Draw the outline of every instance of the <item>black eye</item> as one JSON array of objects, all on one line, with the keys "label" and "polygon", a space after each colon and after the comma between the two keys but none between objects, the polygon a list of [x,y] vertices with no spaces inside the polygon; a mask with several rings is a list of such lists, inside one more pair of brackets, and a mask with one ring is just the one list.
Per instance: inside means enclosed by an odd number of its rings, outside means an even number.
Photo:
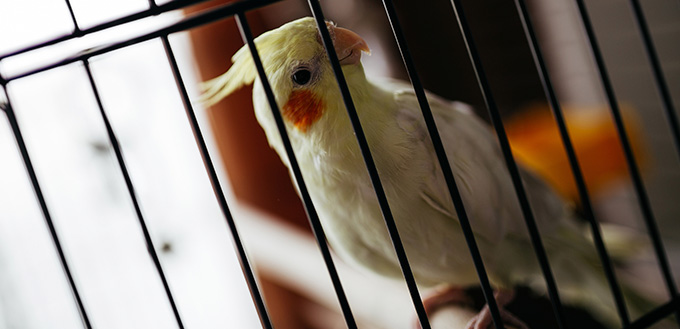
[{"label": "black eye", "polygon": [[299,85],[304,85],[308,83],[311,79],[311,73],[308,69],[304,68],[301,68],[296,71],[293,74],[292,78],[295,83]]}]

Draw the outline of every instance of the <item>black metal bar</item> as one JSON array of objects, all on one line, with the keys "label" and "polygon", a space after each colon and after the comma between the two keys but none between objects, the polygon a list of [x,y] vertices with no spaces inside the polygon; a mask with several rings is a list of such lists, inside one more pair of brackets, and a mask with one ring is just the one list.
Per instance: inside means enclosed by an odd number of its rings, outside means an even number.
[{"label": "black metal bar", "polygon": [[657,87],[660,96],[664,107],[668,123],[669,123],[677,153],[680,155],[680,128],[678,124],[678,118],[673,103],[656,50],[655,46],[640,4],[638,0],[630,0],[630,4],[633,10],[635,19],[642,37],[647,55],[650,63]]},{"label": "black metal bar", "polygon": [[182,329],[184,328],[181,318],[162,267],[146,224],[135,192],[133,184],[124,160],[121,148],[112,126],[104,109],[97,86],[94,80],[88,60],[83,60],[83,64],[86,72],[101,115],[106,128],[107,134],[124,178],[129,195],[132,201],[135,212],[144,236],[145,242],[149,253],[152,259],[162,283],[169,302],[179,328]]},{"label": "black metal bar", "polygon": [[223,215],[230,229],[241,267],[257,310],[263,328],[268,329],[273,329],[272,323],[256,279],[254,273],[230,210],[214,165],[194,111],[193,106],[189,97],[173,51],[167,36],[163,36],[161,39],[179,92],[198,147],[215,195]]},{"label": "black metal bar", "polygon": [[522,22],[523,26],[546,96],[549,101],[552,112],[557,124],[564,148],[567,154],[583,209],[585,217],[590,224],[594,242],[615,301],[618,313],[623,325],[627,326],[630,322],[629,316],[626,308],[625,301],[616,277],[609,254],[603,241],[601,230],[596,220],[595,216],[583,174],[564,119],[561,107],[557,98],[534,30],[533,25],[524,0],[515,0],[516,6]]},{"label": "black metal bar", "polygon": [[451,0],[464,41],[478,81],[479,85],[500,144],[501,149],[515,189],[527,226],[535,252],[545,279],[549,296],[552,303],[554,313],[559,327],[566,328],[564,310],[558,292],[555,280],[551,270],[545,249],[542,243],[540,235],[521,177],[518,167],[514,159],[510,145],[503,125],[502,120],[494,99],[474,41],[460,0]]},{"label": "black metal bar", "polygon": [[[637,165],[635,159],[629,139],[626,132],[621,114],[607,70],[586,8],[583,0],[576,0],[584,28],[591,47],[591,51],[596,63],[604,91],[605,91],[611,112],[624,153],[630,174],[650,237],[656,254],[669,295],[673,299],[678,298],[678,293],[662,241],[642,179]],[[680,310],[675,316],[680,324]]]},{"label": "black metal bar", "polygon": [[74,297],[83,324],[86,329],[92,329],[92,325],[84,305],[67,260],[45,199],[34,168],[31,160],[20,128],[12,107],[9,95],[6,89],[6,86],[3,82],[2,86],[5,96],[6,103],[0,105],[6,115],[12,129],[14,136],[32,185],[33,190],[40,206],[42,213],[49,230],[51,238],[59,257],[60,263],[68,281],[69,286]]},{"label": "black metal bar", "polygon": [[422,84],[419,77],[393,3],[391,0],[382,0],[402,57],[421,109],[436,154],[455,208],[478,275],[483,293],[490,310],[496,328],[504,328],[503,323],[485,267],[475,239],[474,234],[451,168],[440,136]]},{"label": "black metal bar", "polygon": [[[209,0],[173,0],[139,12],[128,15],[81,30],[36,44],[0,55],[0,60],[49,46],[81,37],[85,35],[90,34],[132,22],[149,17],[158,15],[175,10],[180,9],[204,2]],[[254,9],[269,4],[281,1],[283,0],[247,0],[220,7],[222,8],[229,7],[233,9],[230,14],[223,16],[233,15],[234,9],[247,10]],[[215,11],[224,12],[224,10],[209,10],[203,13],[206,14]],[[207,23],[213,22],[209,20]]]},{"label": "black metal bar", "polygon": [[82,31],[81,30],[78,23],[71,3],[70,0],[65,0],[72,22],[74,27],[74,34],[78,34]]},{"label": "black metal bar", "polygon": [[11,57],[59,43],[71,40],[82,36],[135,21],[141,19],[186,7],[203,2],[208,0],[174,0],[153,8],[131,14],[81,30],[77,30],[72,33],[58,37],[7,53],[0,55],[0,59]]},{"label": "black metal bar", "polygon": [[[249,0],[230,4],[193,15],[163,28],[129,39],[111,44],[86,50],[75,55],[29,71],[10,77],[5,78],[7,82],[33,75],[42,72],[76,62],[89,59],[91,57],[106,53],[135,44],[166,35],[200,26],[216,21],[223,18],[235,15],[239,11],[247,11],[282,0]],[[177,0],[168,3],[174,3],[182,0]]]},{"label": "black metal bar", "polygon": [[653,310],[648,312],[644,315],[629,325],[624,328],[628,329],[636,329],[649,328],[654,324],[660,321],[671,314],[680,310],[680,299],[676,298],[660,306]]},{"label": "black metal bar", "polygon": [[400,267],[410,293],[420,324],[423,329],[428,329],[431,327],[411,268],[402,241],[400,237],[383,187],[365,135],[361,127],[361,124],[337,56],[334,49],[333,42],[327,29],[324,16],[318,0],[308,0],[311,9],[321,35],[322,40],[327,53],[337,81],[351,122],[366,166],[372,183],[391,239],[399,262]]},{"label": "black metal bar", "polygon": [[303,176],[296,158],[289,138],[286,132],[286,128],[274,95],[267,77],[246,18],[244,14],[239,12],[236,17],[237,21],[242,37],[249,47],[252,56],[262,84],[268,100],[288,157],[292,171],[305,207],[308,217],[311,226],[325,262],[346,322],[347,326],[352,329],[357,328],[356,324],[338,274],[331,256],[329,248],[326,241],[326,237],[306,185],[304,181]]}]

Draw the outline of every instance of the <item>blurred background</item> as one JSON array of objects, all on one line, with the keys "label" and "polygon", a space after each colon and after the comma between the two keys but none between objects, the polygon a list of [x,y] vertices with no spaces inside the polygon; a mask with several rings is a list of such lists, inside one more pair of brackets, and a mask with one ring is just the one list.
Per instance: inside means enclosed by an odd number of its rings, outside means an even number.
[{"label": "blurred background", "polygon": [[[261,327],[232,246],[232,241],[209,182],[160,41],[155,39],[91,58],[91,67],[104,104],[119,141],[144,215],[186,328],[256,328]],[[82,63],[75,63],[12,81],[6,87],[59,236],[94,328],[172,328],[177,326],[149,254]],[[278,156],[270,148],[252,113],[250,88],[245,88],[209,109],[193,102],[235,218],[256,268],[276,328],[344,328],[327,272],[312,238],[303,207]],[[600,221],[617,223],[644,232],[641,214],[576,8],[572,1],[537,0],[527,1]],[[82,324],[8,122],[0,118],[0,328],[80,328]],[[586,1],[643,174],[647,190],[675,273],[680,273],[679,217],[680,163],[632,15],[626,0]],[[539,173],[578,208],[578,195],[513,2],[464,1],[466,12],[517,158]],[[449,0],[395,1],[420,76],[427,89],[446,98],[471,103],[481,117],[488,116]],[[199,98],[198,83],[228,70],[232,54],[244,44],[232,18],[169,36],[192,100]],[[321,1],[327,18],[362,35],[372,50],[363,60],[368,75],[408,79],[380,0],[370,0]],[[336,259],[350,302],[363,328],[410,328],[414,315],[405,285],[348,267]],[[0,55],[72,32],[73,28],[66,3],[56,0],[0,2]],[[0,75],[8,78],[88,49],[133,37],[178,21],[184,16],[229,2],[216,0],[134,22],[49,47],[0,60]],[[644,0],[644,9],[675,105],[680,103],[680,6],[673,0]],[[102,1],[72,0],[73,12],[82,29],[149,8],[146,0]],[[286,0],[247,13],[255,35],[311,13],[305,0]],[[660,299],[667,298],[653,257],[647,254],[632,271],[645,280],[644,290]]]}]

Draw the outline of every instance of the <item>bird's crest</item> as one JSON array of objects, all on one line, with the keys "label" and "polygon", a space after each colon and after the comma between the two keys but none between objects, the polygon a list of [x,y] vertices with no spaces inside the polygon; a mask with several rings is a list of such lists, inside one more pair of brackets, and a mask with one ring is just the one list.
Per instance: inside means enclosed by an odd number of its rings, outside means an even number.
[{"label": "bird's crest", "polygon": [[[282,65],[286,65],[287,59],[304,57],[312,50],[307,47],[299,47],[305,41],[316,40],[316,26],[312,17],[306,17],[288,23],[276,29],[264,33],[254,40],[265,68],[265,71],[271,83],[273,76]],[[252,84],[258,75],[248,46],[244,45],[232,58],[233,65],[227,72],[213,79],[206,81],[201,84],[202,93],[201,102],[209,106],[215,104],[236,90],[245,85]]]},{"label": "bird's crest", "polygon": [[227,72],[213,79],[201,83],[201,88],[203,92],[200,101],[208,107],[217,103],[222,99],[241,87],[245,85],[252,84],[257,74],[253,59],[247,46],[245,46],[238,50],[232,58],[232,66]]}]

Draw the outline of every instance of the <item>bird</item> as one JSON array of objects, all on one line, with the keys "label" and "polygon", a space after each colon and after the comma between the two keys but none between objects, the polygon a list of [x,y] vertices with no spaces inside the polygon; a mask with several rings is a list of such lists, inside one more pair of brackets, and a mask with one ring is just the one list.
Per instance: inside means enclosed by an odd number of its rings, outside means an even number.
[{"label": "bird", "polygon": [[[402,274],[356,137],[314,18],[303,17],[261,34],[254,40],[306,185],[331,247],[344,260],[386,277],[399,278]],[[478,277],[449,191],[423,118],[416,95],[409,83],[393,79],[367,76],[361,61],[362,53],[370,53],[368,45],[359,35],[332,22],[325,22],[339,61],[417,284],[434,292],[423,301],[428,314],[446,302],[466,302],[463,288],[479,285]],[[514,286],[523,285],[542,293],[546,291],[543,275],[533,253],[524,218],[496,137],[490,127],[465,103],[447,100],[427,91],[427,99],[432,112],[491,284],[494,289],[504,322],[525,329],[525,324],[503,308],[513,297]],[[618,318],[609,289],[594,248],[570,207],[552,188],[536,175],[520,165],[523,182],[562,296],[568,303],[586,306],[604,321],[615,324]],[[203,83],[201,101],[209,107],[243,86],[253,84],[253,104],[255,115],[271,146],[290,170],[290,163],[249,48],[245,46],[234,54],[231,67],[224,73]],[[468,324],[468,328],[482,329],[493,325],[487,305]],[[630,306],[647,308],[646,300],[631,289],[625,288]]]}]

